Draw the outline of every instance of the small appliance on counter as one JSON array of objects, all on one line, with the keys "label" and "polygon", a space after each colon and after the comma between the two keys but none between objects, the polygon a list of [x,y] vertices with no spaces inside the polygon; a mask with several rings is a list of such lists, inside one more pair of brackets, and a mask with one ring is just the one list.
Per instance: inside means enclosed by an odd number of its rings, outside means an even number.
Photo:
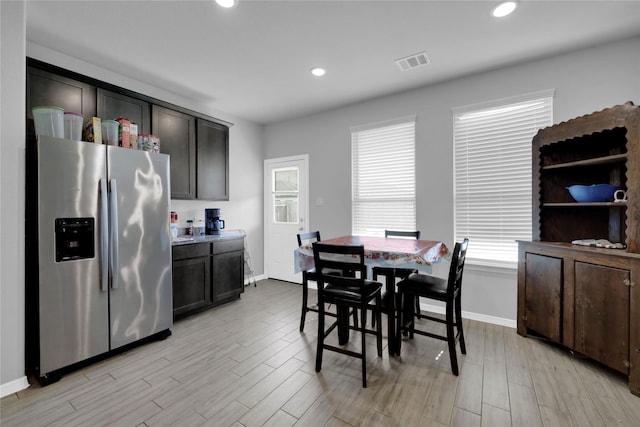
[{"label": "small appliance on counter", "polygon": [[221,214],[220,213],[221,209],[217,208],[213,208],[209,209],[205,209],[205,233],[208,235],[216,235],[221,234],[221,230],[225,228],[225,221],[220,218]]}]

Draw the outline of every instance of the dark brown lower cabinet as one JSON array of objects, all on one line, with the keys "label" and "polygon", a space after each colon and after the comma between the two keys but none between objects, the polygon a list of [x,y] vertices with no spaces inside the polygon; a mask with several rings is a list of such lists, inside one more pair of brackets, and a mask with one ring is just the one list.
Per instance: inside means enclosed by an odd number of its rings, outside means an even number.
[{"label": "dark brown lower cabinet", "polygon": [[561,333],[562,281],[562,259],[530,253],[526,253],[526,268],[525,307],[525,316],[528,327],[555,341],[560,341]]},{"label": "dark brown lower cabinet", "polygon": [[244,288],[244,243],[242,239],[237,240],[230,240],[214,241],[213,246],[213,281],[215,285],[213,289],[213,299],[214,303],[222,303],[239,297]]},{"label": "dark brown lower cabinet", "polygon": [[525,336],[531,334],[540,335],[563,345],[608,367],[627,375],[631,392],[640,396],[640,255],[619,250],[585,247],[562,243],[538,242],[519,242],[518,289],[518,305],[517,326],[519,334]]},{"label": "dark brown lower cabinet", "polygon": [[177,245],[172,248],[173,260],[173,311],[174,319],[178,319],[239,298],[244,289],[244,237],[226,238],[208,242]]},{"label": "dark brown lower cabinet", "polygon": [[628,372],[629,364],[630,280],[631,274],[630,270],[581,262],[575,262],[575,284],[576,282],[574,315],[575,321],[575,350],[621,372]]},{"label": "dark brown lower cabinet", "polygon": [[173,263],[172,279],[173,289],[173,309],[174,319],[202,310],[212,304],[211,267],[212,258],[210,242],[176,246],[172,247]]}]

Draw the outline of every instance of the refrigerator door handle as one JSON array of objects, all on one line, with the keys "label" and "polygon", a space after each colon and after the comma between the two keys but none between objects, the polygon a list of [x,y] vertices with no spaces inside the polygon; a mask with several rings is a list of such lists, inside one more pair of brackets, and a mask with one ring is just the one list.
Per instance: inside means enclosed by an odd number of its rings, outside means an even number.
[{"label": "refrigerator door handle", "polygon": [[108,201],[107,180],[103,178],[104,179],[100,179],[100,231],[99,241],[100,249],[100,267],[101,291],[105,292],[108,291],[109,254],[108,249],[109,232],[108,213]]},{"label": "refrigerator door handle", "polygon": [[117,289],[119,285],[118,281],[119,279],[119,253],[118,204],[117,184],[115,179],[110,179],[110,225],[111,223],[110,232],[110,243],[111,255],[110,259],[111,285],[111,289]]}]

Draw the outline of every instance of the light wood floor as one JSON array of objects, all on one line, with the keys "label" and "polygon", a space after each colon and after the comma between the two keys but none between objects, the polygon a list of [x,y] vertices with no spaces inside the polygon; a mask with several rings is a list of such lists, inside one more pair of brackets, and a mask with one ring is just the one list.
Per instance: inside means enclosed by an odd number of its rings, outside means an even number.
[{"label": "light wood floor", "polygon": [[[589,362],[575,358],[561,349],[536,339],[519,337],[513,329],[472,321],[465,321],[468,354],[459,358],[461,372],[458,378],[450,373],[446,343],[418,336],[412,341],[404,341],[402,357],[389,358],[386,348],[381,359],[376,357],[374,336],[368,336],[368,388],[361,388],[360,360],[326,351],[321,374],[315,373],[316,314],[309,313],[304,335],[298,331],[302,287],[293,284],[267,280],[247,288],[240,301],[176,322],[173,335],[164,341],[148,344],[65,376],[58,382],[42,389],[37,385],[2,399],[0,422],[1,426],[93,426],[106,425],[129,426],[289,426],[293,425],[346,426],[640,426],[640,398],[631,395],[623,378]],[[357,346],[358,336],[352,336],[350,345]]]}]

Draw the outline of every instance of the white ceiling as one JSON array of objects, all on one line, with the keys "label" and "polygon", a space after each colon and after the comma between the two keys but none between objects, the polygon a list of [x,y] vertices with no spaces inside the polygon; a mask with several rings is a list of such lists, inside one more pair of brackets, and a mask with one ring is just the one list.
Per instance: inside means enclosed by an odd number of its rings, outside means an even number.
[{"label": "white ceiling", "polygon": [[[192,98],[200,105],[260,123],[270,123],[540,57],[640,34],[640,1],[522,1],[513,15],[499,20],[490,16],[490,10],[498,1],[294,1],[242,0],[234,9],[222,9],[212,1],[85,1],[31,0],[27,2],[27,40],[149,84]],[[428,66],[402,72],[394,60],[425,50],[431,62]],[[313,66],[324,66],[328,73],[322,78],[313,77],[308,71]]]}]

